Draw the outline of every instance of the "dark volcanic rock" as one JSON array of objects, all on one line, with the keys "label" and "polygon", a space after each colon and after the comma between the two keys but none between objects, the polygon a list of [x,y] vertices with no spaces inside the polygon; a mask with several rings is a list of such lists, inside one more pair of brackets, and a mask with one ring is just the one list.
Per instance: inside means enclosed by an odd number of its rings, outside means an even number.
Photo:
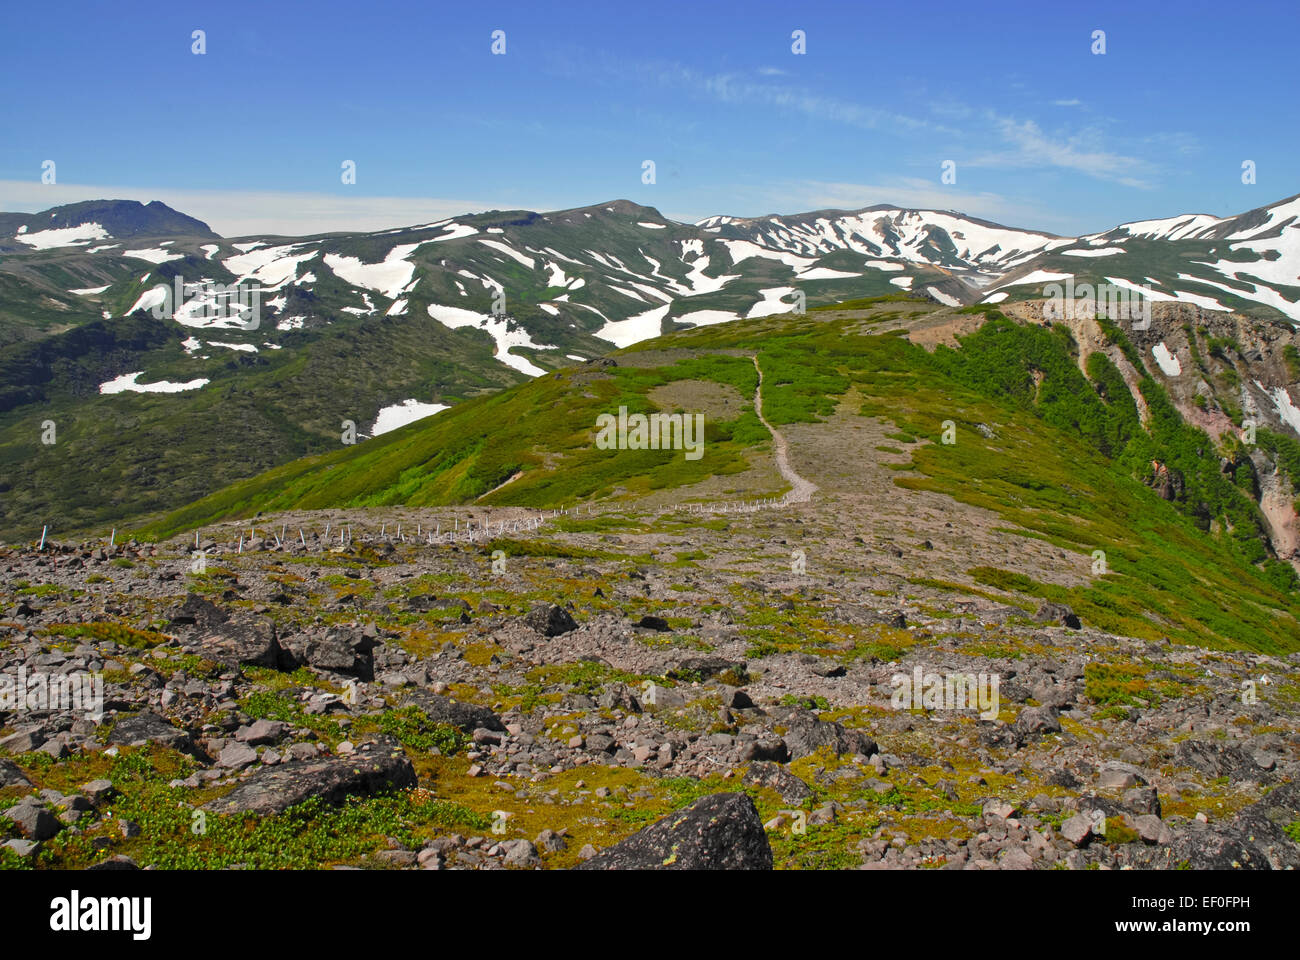
[{"label": "dark volcanic rock", "polygon": [[774,789],[786,803],[797,804],[814,794],[806,782],[790,773],[780,763],[759,761],[750,764],[742,782],[759,787],[768,787]]},{"label": "dark volcanic rock", "polygon": [[1175,763],[1195,769],[1211,777],[1228,776],[1233,782],[1260,772],[1252,758],[1240,744],[1227,744],[1203,740],[1184,740],[1177,745],[1174,752]]},{"label": "dark volcanic rock", "polygon": [[28,796],[15,805],[5,810],[3,815],[15,823],[27,838],[39,842],[54,836],[60,830],[60,823],[36,796]]},{"label": "dark volcanic rock", "polygon": [[541,604],[536,606],[522,618],[524,624],[548,637],[558,636],[576,629],[578,625],[570,614],[563,608],[553,604]]},{"label": "dark volcanic rock", "polygon": [[1059,733],[1062,729],[1059,718],[1059,710],[1054,707],[1039,706],[1041,707],[1027,707],[1020,712],[1013,724],[1012,728],[1019,742],[1023,743],[1029,738],[1050,733]]},{"label": "dark volcanic rock", "polygon": [[1196,870],[1281,869],[1300,869],[1300,846],[1284,832],[1285,826],[1296,819],[1300,806],[1300,781],[1280,785],[1259,801],[1243,809],[1231,820],[1181,832],[1169,846],[1141,851],[1143,866],[1175,868],[1185,867]]},{"label": "dark volcanic rock", "polygon": [[338,805],[351,795],[369,796],[393,788],[412,788],[418,783],[414,769],[397,740],[381,736],[375,741],[360,745],[354,755],[320,761],[293,761],[274,767],[263,767],[227,795],[209,802],[204,808],[212,812],[225,813],[253,812],[264,816],[277,814],[312,797],[319,797],[328,803]]},{"label": "dark volcanic rock", "polygon": [[644,615],[634,625],[635,627],[653,630],[659,632],[665,632],[671,629],[667,620],[661,617],[652,615]]},{"label": "dark volcanic rock", "polygon": [[0,787],[19,786],[30,786],[30,783],[19,767],[7,760],[0,760]]},{"label": "dark volcanic rock", "polygon": [[647,827],[578,866],[578,870],[724,870],[769,870],[773,868],[772,853],[757,811],[751,799],[743,793],[722,793],[707,796]]},{"label": "dark volcanic rock", "polygon": [[108,739],[109,744],[130,745],[149,743],[157,743],[184,752],[191,753],[195,752],[195,745],[190,733],[174,726],[162,717],[148,711],[117,721]]},{"label": "dark volcanic rock", "polygon": [[1075,789],[1081,786],[1081,782],[1070,770],[1062,768],[1054,771],[1047,776],[1045,780],[1045,784],[1061,787],[1067,789]]},{"label": "dark volcanic rock", "polygon": [[1071,629],[1081,629],[1081,623],[1078,617],[1068,605],[1056,603],[1042,603],[1033,617],[1036,622],[1060,624]]},{"label": "dark volcanic rock", "polygon": [[226,621],[203,633],[199,640],[205,657],[216,662],[230,666],[259,666],[273,668],[279,667],[282,655],[274,624],[268,620],[239,619]]},{"label": "dark volcanic rock", "polygon": [[787,763],[790,759],[790,751],[785,741],[778,738],[772,737],[750,741],[744,749],[741,758],[742,762],[766,762]]},{"label": "dark volcanic rock", "polygon": [[669,671],[667,675],[672,679],[705,680],[730,671],[735,677],[743,682],[748,677],[746,664],[739,661],[733,661],[718,657],[693,657],[682,660],[677,667]]},{"label": "dark volcanic rock", "polygon": [[506,729],[500,717],[488,708],[455,700],[448,697],[419,690],[410,692],[403,701],[403,705],[415,705],[427,715],[433,723],[449,724],[469,733],[480,727],[495,731],[502,731]]},{"label": "dark volcanic rock", "polygon": [[202,629],[212,630],[229,619],[227,612],[202,596],[190,592],[182,603],[166,612],[165,616],[172,627],[196,626]]},{"label": "dark volcanic rock", "polygon": [[829,747],[834,754],[860,754],[868,757],[878,752],[878,747],[875,741],[860,731],[848,729],[836,722],[826,722],[819,720],[806,711],[795,710],[785,722],[787,730],[783,737],[791,759],[797,759],[811,754],[822,747]]},{"label": "dark volcanic rock", "polygon": [[294,657],[317,669],[353,676],[359,679],[369,681],[374,679],[374,663],[373,650],[379,644],[374,629],[343,625],[333,625],[321,637],[296,638],[290,646]]}]

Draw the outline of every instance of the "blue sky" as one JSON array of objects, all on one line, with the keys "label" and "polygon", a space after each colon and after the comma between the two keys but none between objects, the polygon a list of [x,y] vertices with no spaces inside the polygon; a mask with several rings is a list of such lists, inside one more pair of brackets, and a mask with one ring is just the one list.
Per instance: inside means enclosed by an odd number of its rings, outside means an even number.
[{"label": "blue sky", "polygon": [[[59,203],[110,196],[164,200],[226,233],[373,229],[486,208],[553,209],[627,197],[685,221],[719,213],[747,216],[882,203],[956,210],[1011,225],[1074,234],[1182,212],[1237,213],[1300,192],[1300,130],[1295,121],[1300,4],[1289,2],[1076,3],[1007,2],[973,11],[970,3],[559,2],[501,3],[271,2],[192,5],[142,2],[8,5],[0,52],[10,83],[0,108],[0,209],[34,211]],[[41,163],[55,160],[57,184],[41,184]],[[506,31],[506,55],[489,51],[495,29]],[[191,53],[194,29],[206,31],[206,55]],[[1255,161],[1257,184],[1241,183],[1242,161]],[[1092,31],[1105,30],[1106,54],[1092,54]],[[356,184],[339,180],[344,160],[356,162]],[[806,31],[806,54],[793,54],[791,33]],[[656,184],[642,184],[642,162],[656,163]],[[940,183],[943,161],[955,163],[956,183]]]}]

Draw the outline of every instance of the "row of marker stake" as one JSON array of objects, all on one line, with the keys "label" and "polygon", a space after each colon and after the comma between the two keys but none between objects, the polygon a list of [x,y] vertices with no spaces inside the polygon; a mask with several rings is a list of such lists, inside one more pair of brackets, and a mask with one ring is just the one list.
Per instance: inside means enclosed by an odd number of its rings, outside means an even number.
[{"label": "row of marker stake", "polygon": [[[361,536],[360,542],[399,540],[403,542],[419,543],[422,538],[427,545],[463,541],[472,543],[492,537],[492,521],[483,521],[477,529],[467,520],[463,534],[459,518],[454,518],[452,529],[443,534],[440,520],[432,532],[424,532],[422,523],[417,522],[415,537],[410,539],[403,535],[400,522],[396,526],[396,532],[391,539],[386,532],[387,523],[382,523],[378,536]],[[741,513],[753,513],[765,509],[781,509],[794,503],[787,494],[779,498],[763,498],[752,501],[727,501],[707,504],[689,503],[659,509],[659,515],[680,511],[693,515]],[[598,516],[613,512],[625,512],[628,507],[610,504],[604,509],[581,505],[573,509],[554,509],[543,514],[516,521],[497,521],[495,535],[538,530],[547,520],[570,515]],[[343,546],[356,541],[352,533],[352,524],[339,529],[339,545]],[[283,545],[287,530],[285,523],[278,534],[274,534],[278,547]],[[44,525],[37,550],[43,551],[47,537],[48,525]],[[307,546],[303,528],[298,528],[298,538],[304,550]],[[332,525],[327,522],[322,540],[329,541]],[[112,528],[109,540],[110,550],[115,546],[116,529]],[[245,538],[241,531],[236,551],[242,553]],[[200,532],[195,530],[194,549],[200,548]],[[256,539],[256,528],[249,528],[249,540]]]}]

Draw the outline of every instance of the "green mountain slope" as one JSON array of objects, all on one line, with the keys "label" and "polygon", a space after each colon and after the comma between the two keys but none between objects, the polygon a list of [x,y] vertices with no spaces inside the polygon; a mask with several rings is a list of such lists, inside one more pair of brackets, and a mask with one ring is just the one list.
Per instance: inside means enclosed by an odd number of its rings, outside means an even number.
[{"label": "green mountain slope", "polygon": [[[1205,217],[1126,225],[1101,236],[1073,239],[1002,227],[949,212],[875,208],[747,219],[717,217],[694,225],[671,222],[649,207],[623,200],[549,213],[495,211],[374,233],[227,239],[161,204],[96,201],[33,214],[0,215],[0,504],[0,538],[32,536],[46,526],[62,532],[182,505],[294,458],[336,451],[346,420],[364,437],[410,406],[451,406],[666,332],[784,313],[803,298],[809,307],[908,291],[947,304],[971,303],[1011,276],[1011,284],[991,294],[1010,306],[1041,296],[1044,276],[1146,283],[1165,297],[1188,295],[1266,321],[1292,310],[1294,199],[1226,220]],[[150,308],[176,282],[258,285],[263,292],[256,325],[184,311],[158,320]],[[1259,372],[1246,357],[1221,376],[1238,377],[1248,394]],[[1213,392],[1224,412],[1246,404],[1224,381]],[[50,420],[57,424],[57,443],[40,443]],[[1279,500],[1276,483],[1260,496]],[[1268,408],[1277,398],[1252,397]],[[1272,390],[1285,382],[1265,375]]]},{"label": "green mountain slope", "polygon": [[[1082,357],[1069,329],[1016,322],[990,310],[989,317],[897,299],[675,333],[616,355],[619,367],[575,367],[476,401],[351,448],[285,465],[172,513],[145,532],[157,536],[263,510],[481,502],[550,507],[632,498],[666,487],[685,501],[703,477],[734,474],[769,457],[768,434],[744,402],[732,419],[709,423],[704,457],[691,463],[678,451],[600,451],[593,445],[596,417],[619,407],[650,412],[657,387],[705,382],[733,387],[740,397],[753,397],[755,355],[764,373],[763,406],[768,421],[810,432],[840,430],[837,410],[895,425],[897,468],[895,497],[930,490],[977,511],[993,511],[1012,530],[1079,555],[1081,576],[1072,583],[1042,581],[972,556],[966,574],[976,585],[1069,604],[1088,622],[1123,635],[1269,650],[1290,649],[1300,632],[1300,599],[1293,567],[1274,556],[1267,528],[1241,470],[1222,471],[1223,445],[1184,420],[1163,386],[1117,328],[1111,345]],[[965,326],[957,345],[926,349],[907,335],[940,322]],[[1177,496],[1164,498],[1152,473],[1153,462],[1183,477]],[[1132,392],[1119,368],[1127,352],[1141,374]],[[1298,461],[1277,456],[1277,467],[1296,491]],[[776,484],[753,495],[780,493]]]}]

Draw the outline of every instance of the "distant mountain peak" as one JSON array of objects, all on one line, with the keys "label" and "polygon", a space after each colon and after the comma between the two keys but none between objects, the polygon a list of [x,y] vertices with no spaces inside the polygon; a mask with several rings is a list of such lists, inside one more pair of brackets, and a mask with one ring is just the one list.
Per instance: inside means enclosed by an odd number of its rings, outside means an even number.
[{"label": "distant mountain peak", "polygon": [[97,224],[103,232],[97,234],[104,238],[158,237],[181,236],[220,239],[218,235],[205,222],[179,212],[157,199],[146,204],[135,200],[98,199],[57,206],[32,214],[0,213],[0,245],[9,245],[14,238],[54,230],[65,230]]}]

